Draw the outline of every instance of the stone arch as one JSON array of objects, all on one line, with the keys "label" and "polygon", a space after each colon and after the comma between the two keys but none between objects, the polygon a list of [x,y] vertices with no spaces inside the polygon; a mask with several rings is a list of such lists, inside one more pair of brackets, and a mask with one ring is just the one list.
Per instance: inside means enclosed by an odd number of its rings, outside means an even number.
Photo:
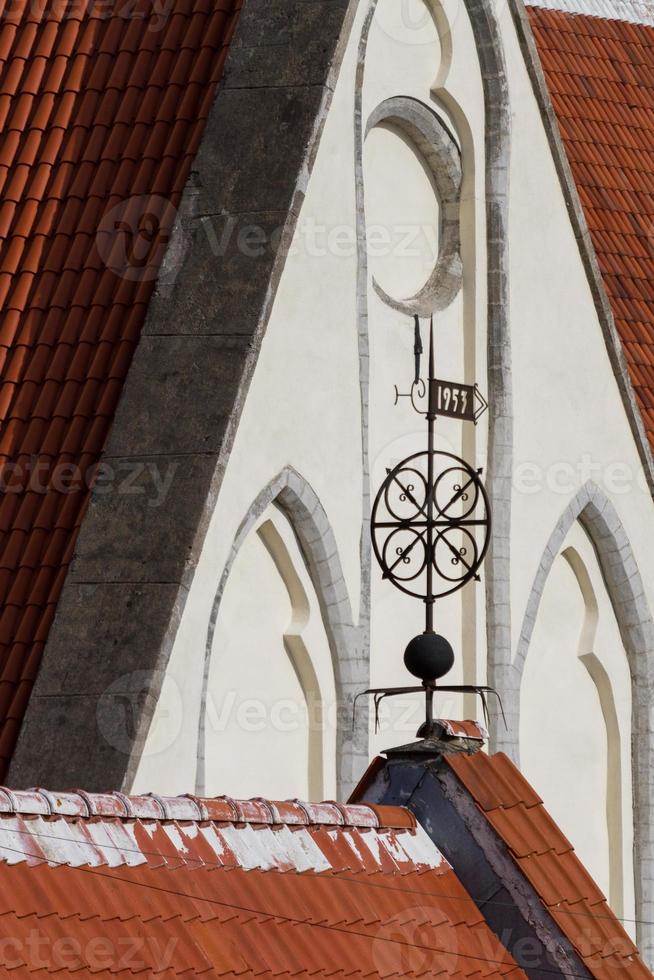
[{"label": "stone arch", "polygon": [[333,531],[322,504],[310,484],[291,466],[285,468],[264,488],[251,505],[238,528],[214,598],[205,644],[205,658],[199,720],[196,777],[196,794],[203,795],[205,791],[205,761],[206,709],[213,640],[223,594],[238,552],[257,521],[271,504],[279,506],[293,527],[318,598],[331,653],[338,705],[336,754],[338,795],[340,799],[347,798],[368,762],[368,738],[367,715],[361,714],[354,729],[350,708],[354,694],[367,686],[367,664],[359,654],[359,633],[353,621],[352,608]]},{"label": "stone arch", "polygon": [[441,238],[438,258],[427,281],[414,296],[399,301],[388,295],[373,276],[373,287],[382,301],[399,312],[427,317],[434,312],[446,308],[454,299],[462,286],[462,266],[460,252],[459,210],[462,178],[461,153],[458,144],[447,126],[434,110],[413,97],[395,96],[384,101],[373,110],[366,124],[366,135],[376,126],[389,125],[399,131],[420,156],[430,175],[438,195],[441,212]]},{"label": "stone arch", "polygon": [[555,558],[560,553],[569,531],[577,520],[584,527],[594,545],[629,664],[632,686],[632,771],[634,802],[634,861],[639,945],[647,950],[654,939],[654,890],[654,778],[654,729],[651,716],[651,706],[654,693],[654,624],[641,577],[627,534],[613,505],[602,489],[589,480],[579,491],[563,512],[545,547],[526,607],[515,659],[510,669],[510,686],[503,689],[509,732],[498,730],[496,737],[498,747],[519,761],[520,684],[545,584]]}]

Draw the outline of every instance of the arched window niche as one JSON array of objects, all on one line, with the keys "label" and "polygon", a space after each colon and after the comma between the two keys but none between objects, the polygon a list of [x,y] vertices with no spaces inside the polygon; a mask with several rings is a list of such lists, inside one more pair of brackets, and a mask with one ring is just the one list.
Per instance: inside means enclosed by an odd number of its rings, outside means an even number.
[{"label": "arched window niche", "polygon": [[520,757],[524,773],[537,788],[551,814],[567,835],[584,864],[603,889],[618,917],[635,919],[631,741],[632,719],[632,691],[629,664],[619,627],[593,543],[578,521],[570,528],[545,580],[522,676],[520,696]]},{"label": "arched window niche", "polygon": [[205,704],[205,777],[207,794],[225,793],[235,797],[265,796],[283,798],[296,796],[316,800],[335,795],[335,682],[327,636],[320,613],[319,602],[288,518],[272,503],[246,537],[234,561],[223,595],[213,635]]},{"label": "arched window niche", "polygon": [[311,486],[294,468],[287,466],[261,492],[248,509],[238,529],[216,591],[206,637],[204,675],[198,723],[196,793],[279,798],[303,796],[308,799],[346,798],[368,757],[367,718],[363,714],[353,729],[351,704],[354,694],[367,685],[367,663],[361,659],[359,629],[355,625],[336,540],[324,507]]}]

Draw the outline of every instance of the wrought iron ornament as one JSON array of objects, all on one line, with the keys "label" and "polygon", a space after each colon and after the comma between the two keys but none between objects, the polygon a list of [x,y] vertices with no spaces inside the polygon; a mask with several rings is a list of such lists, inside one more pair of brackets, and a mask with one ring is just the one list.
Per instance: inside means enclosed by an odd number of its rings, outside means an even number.
[{"label": "wrought iron ornament", "polygon": [[[435,600],[451,594],[473,579],[479,580],[478,571],[489,546],[491,522],[489,501],[481,479],[482,469],[475,469],[455,455],[435,449],[435,422],[439,413],[437,402],[438,382],[434,375],[433,323],[430,332],[429,375],[425,388],[428,396],[425,414],[428,434],[427,450],[408,457],[388,471],[374,502],[371,520],[373,550],[385,577],[406,594],[423,599],[426,605],[426,631],[433,631],[433,608]],[[413,384],[421,384],[418,365],[418,381]]]},{"label": "wrought iron ornament", "polygon": [[374,504],[372,516],[372,544],[384,577],[405,593],[423,599],[428,605],[456,591],[472,579],[479,580],[478,570],[488,549],[490,525],[489,502],[481,479],[481,469],[475,470],[457,456],[432,449],[407,458],[387,473]]},{"label": "wrought iron ornament", "polygon": [[415,375],[410,392],[403,396],[396,387],[396,405],[400,398],[408,397],[414,409],[427,419],[427,450],[408,457],[388,471],[374,502],[371,518],[372,546],[385,578],[405,594],[421,599],[425,605],[425,631],[410,642],[405,651],[404,661],[408,671],[423,682],[420,687],[372,689],[362,693],[374,695],[376,727],[380,703],[384,698],[412,692],[424,692],[426,697],[426,722],[417,735],[428,736],[433,730],[433,696],[436,690],[461,693],[476,693],[481,697],[486,721],[488,717],[486,695],[496,691],[486,686],[443,686],[436,683],[454,664],[454,653],[448,641],[434,631],[434,606],[436,601],[455,592],[472,580],[479,581],[479,570],[489,546],[491,529],[490,504],[481,478],[482,472],[453,454],[435,449],[435,421],[442,415],[476,423],[488,406],[477,387],[441,381],[435,377],[433,317],[430,326],[428,380],[421,379],[420,366],[423,350],[419,320],[416,316],[414,345]]}]

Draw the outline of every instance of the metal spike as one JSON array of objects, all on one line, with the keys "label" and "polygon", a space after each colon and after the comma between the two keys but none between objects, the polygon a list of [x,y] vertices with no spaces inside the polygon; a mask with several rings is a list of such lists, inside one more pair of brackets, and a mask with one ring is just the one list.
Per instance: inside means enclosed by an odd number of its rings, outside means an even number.
[{"label": "metal spike", "polygon": [[418,384],[420,380],[420,369],[421,357],[423,353],[423,346],[421,337],[419,316],[416,314],[414,319],[415,323],[414,330],[414,347],[415,371],[414,384]]}]

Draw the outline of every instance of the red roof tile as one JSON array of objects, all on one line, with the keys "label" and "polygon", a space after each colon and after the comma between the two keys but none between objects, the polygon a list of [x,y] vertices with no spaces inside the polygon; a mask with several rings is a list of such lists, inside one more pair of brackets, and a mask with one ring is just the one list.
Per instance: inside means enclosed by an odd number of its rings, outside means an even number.
[{"label": "red roof tile", "polygon": [[[145,0],[127,4],[59,3],[43,4],[17,0],[5,9],[0,28],[0,468],[6,492],[0,494],[0,571],[0,612],[0,777],[6,769],[64,578],[84,509],[88,485],[101,452],[140,331],[163,252],[222,69],[241,0],[176,0],[172,7]],[[134,240],[116,231],[118,221],[136,231],[146,202],[160,223],[138,270],[125,269],[125,257]],[[68,465],[78,475],[70,493],[65,486]]]},{"label": "red roof tile", "polygon": [[576,856],[569,842],[547,812],[529,784],[508,757],[501,753],[491,756],[480,753],[470,756],[463,755],[449,756],[445,759],[483,812],[491,825],[509,849],[517,865],[540,897],[561,930],[570,941],[592,976],[598,980],[620,977],[626,980],[651,980],[652,975],[638,955],[637,949],[607,904],[604,896]]},{"label": "red roof tile", "polygon": [[31,972],[92,972],[102,976],[167,973],[191,976],[300,976],[509,978],[525,980],[525,975],[491,932],[450,866],[409,812],[400,808],[217,799],[138,797],[77,793],[61,794],[0,790],[0,943],[0,968]]},{"label": "red roof tile", "polygon": [[534,7],[527,9],[559,126],[621,339],[634,388],[650,443],[654,447],[654,190],[654,27]]}]

